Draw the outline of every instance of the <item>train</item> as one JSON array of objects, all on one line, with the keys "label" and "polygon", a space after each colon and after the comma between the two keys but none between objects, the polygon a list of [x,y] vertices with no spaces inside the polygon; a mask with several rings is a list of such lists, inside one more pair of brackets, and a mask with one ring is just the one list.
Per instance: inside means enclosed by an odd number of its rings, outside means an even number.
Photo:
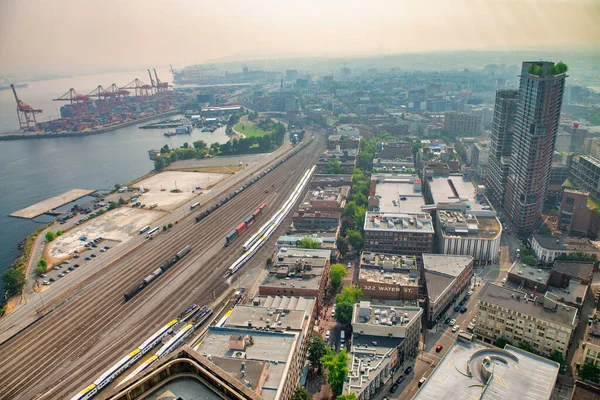
[{"label": "train", "polygon": [[[82,400],[91,398],[117,378],[122,373],[130,367],[161,342],[163,338],[172,332],[177,323],[186,321],[179,318],[171,321],[162,327],[139,346],[112,366],[92,383],[70,399],[73,400]],[[196,325],[198,326],[204,323],[212,313],[212,309],[206,306],[201,308],[194,303],[179,316],[187,319],[199,312],[196,318]],[[127,381],[147,367],[161,356],[153,356],[135,371],[120,383],[120,385]],[[190,324],[188,324],[172,338],[179,337],[177,344],[181,343],[191,332],[188,333]],[[159,351],[170,343],[170,347],[166,349],[162,354],[164,356],[168,350],[171,351],[177,346],[174,346],[175,342],[171,338]]]},{"label": "train", "polygon": [[235,274],[259,249],[264,243],[278,227],[285,217],[290,211],[306,186],[315,168],[314,165],[311,169],[307,170],[293,192],[280,209],[261,228],[244,244],[243,248],[244,252],[229,268],[225,277]]},{"label": "train", "polygon": [[266,209],[267,203],[262,203],[258,208],[232,231],[226,236],[226,246],[228,246],[242,233],[250,226],[254,223],[257,218],[264,213],[265,207]]},{"label": "train", "polygon": [[283,157],[272,166],[264,170],[257,174],[244,185],[239,188],[229,195],[213,204],[212,206],[207,209],[203,211],[195,217],[195,222],[197,223],[201,221],[208,216],[217,209],[227,203],[227,202],[252,185],[286,161],[308,146],[315,139],[311,137],[311,139],[301,146],[298,147],[294,150]]},{"label": "train", "polygon": [[135,296],[153,281],[169,269],[177,262],[183,258],[187,254],[191,251],[191,246],[188,245],[162,264],[162,265],[128,291],[124,294],[124,298],[126,302]]}]

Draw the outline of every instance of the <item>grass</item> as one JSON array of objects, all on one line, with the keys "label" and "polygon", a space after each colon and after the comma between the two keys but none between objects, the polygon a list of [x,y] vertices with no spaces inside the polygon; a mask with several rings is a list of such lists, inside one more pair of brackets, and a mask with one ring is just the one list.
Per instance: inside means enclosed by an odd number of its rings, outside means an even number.
[{"label": "grass", "polygon": [[261,136],[265,134],[270,132],[262,130],[260,128],[253,124],[248,122],[240,122],[234,126],[234,131],[244,134],[246,137]]},{"label": "grass", "polygon": [[596,209],[600,208],[600,201],[595,197],[591,195],[588,198],[588,203],[587,203],[590,208],[594,208]]}]

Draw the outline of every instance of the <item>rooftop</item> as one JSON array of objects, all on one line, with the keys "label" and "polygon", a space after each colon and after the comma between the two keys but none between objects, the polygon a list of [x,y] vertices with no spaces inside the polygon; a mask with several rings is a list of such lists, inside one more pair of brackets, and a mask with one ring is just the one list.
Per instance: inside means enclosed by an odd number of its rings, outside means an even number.
[{"label": "rooftop", "polygon": [[407,256],[388,254],[381,254],[366,252],[362,252],[360,266],[359,279],[377,283],[396,283],[404,286],[412,284],[418,286],[419,273],[417,268],[416,259],[412,256]]},{"label": "rooftop", "polygon": [[426,272],[431,272],[446,275],[450,277],[458,277],[470,263],[472,263],[474,259],[470,256],[438,254],[423,254],[422,256],[424,268]]},{"label": "rooftop", "polygon": [[562,261],[555,261],[552,268],[552,271],[558,272],[580,280],[591,280],[593,272],[594,264],[593,262],[584,262]]},{"label": "rooftop", "polygon": [[531,281],[536,281],[542,284],[546,285],[546,284],[550,276],[551,269],[542,269],[535,266],[531,266],[521,262],[517,261],[513,263],[509,273],[522,277]]},{"label": "rooftop", "polygon": [[[415,400],[436,400],[447,397],[447,393],[452,393],[452,399],[511,400],[550,400],[559,371],[559,364],[509,345],[505,346],[504,350],[485,346],[478,342],[465,342],[460,340],[455,342],[413,398]],[[485,377],[490,371],[493,375],[493,379],[490,383]],[[524,371],[535,371],[535,373],[524,373]],[[467,371],[471,371],[472,376],[467,375]]]},{"label": "rooftop", "polygon": [[421,181],[417,175],[399,174],[375,174],[371,179],[376,181],[375,192],[375,196],[379,198],[379,211],[384,212],[418,213],[422,212],[422,208],[425,204],[421,191],[422,186]]},{"label": "rooftop", "polygon": [[445,275],[441,275],[437,273],[425,271],[425,282],[427,289],[427,293],[429,298],[431,302],[435,303],[438,299],[447,289],[454,281],[456,278]]},{"label": "rooftop", "polygon": [[276,331],[287,330],[301,331],[305,325],[304,321],[308,316],[304,310],[284,310],[273,307],[266,307],[250,305],[236,305],[227,320],[225,326],[241,328],[256,329],[262,329],[269,327]]},{"label": "rooftop", "polygon": [[454,237],[492,238],[498,237],[501,233],[501,224],[496,216],[477,216],[470,214],[465,214],[461,211],[438,210],[438,218],[444,235]]},{"label": "rooftop", "polygon": [[329,259],[331,255],[331,250],[321,249],[286,248],[281,248],[277,254],[277,264],[292,264],[299,260],[310,262],[312,266],[319,265],[323,266]]},{"label": "rooftop", "polygon": [[408,306],[400,307],[387,305],[373,304],[369,301],[360,301],[360,303],[354,305],[355,309],[353,313],[353,324],[364,324],[378,326],[378,325],[389,326],[408,326],[415,318],[420,316],[422,312],[422,308]]},{"label": "rooftop", "polygon": [[489,283],[486,283],[478,297],[479,302],[486,302],[517,311],[526,315],[561,325],[565,327],[574,328],[576,323],[577,309],[566,305],[562,305],[555,302],[545,296],[537,295],[537,301],[526,300],[523,292]]},{"label": "rooftop", "polygon": [[533,238],[539,245],[545,249],[552,250],[582,251],[587,250],[592,250],[597,251],[596,247],[587,239],[583,238],[579,238],[559,236],[550,236],[534,235]]},{"label": "rooftop", "polygon": [[400,338],[393,338],[365,335],[354,335],[350,355],[349,354],[348,376],[343,389],[344,394],[354,393],[358,395],[364,391],[371,383],[372,379],[378,376],[387,366],[392,360],[389,354],[397,347],[401,344],[404,339]]},{"label": "rooftop", "polygon": [[463,176],[456,176],[452,175],[448,176],[436,177],[429,179],[429,183],[433,200],[435,204],[445,203],[463,205],[465,206],[467,212],[476,212],[487,211],[492,215],[496,215],[493,209],[483,196],[477,196],[477,192],[476,188],[471,181],[463,178]]},{"label": "rooftop", "polygon": [[[267,376],[262,388],[262,396],[266,399],[274,399],[278,389],[288,370],[298,338],[298,333],[267,332],[225,327],[209,327],[205,338],[197,351],[210,360],[213,356],[234,359],[245,359],[253,361],[266,361],[268,371]],[[245,343],[243,350],[231,347],[231,339],[237,338]]]},{"label": "rooftop", "polygon": [[394,213],[366,212],[364,229],[369,230],[392,231],[422,233],[434,233],[433,223],[430,215],[426,213],[414,213],[410,214],[406,213]]},{"label": "rooftop", "polygon": [[548,286],[548,292],[557,297],[552,297],[548,295],[551,298],[556,301],[565,302],[575,304],[580,307],[582,306],[584,301],[588,286],[581,283],[575,280],[571,280],[566,288],[561,288],[552,286]]}]

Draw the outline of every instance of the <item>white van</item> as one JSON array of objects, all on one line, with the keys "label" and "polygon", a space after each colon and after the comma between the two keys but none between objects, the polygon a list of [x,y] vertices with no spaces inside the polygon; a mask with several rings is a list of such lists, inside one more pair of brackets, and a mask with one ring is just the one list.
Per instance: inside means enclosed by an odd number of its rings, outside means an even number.
[{"label": "white van", "polygon": [[341,330],[340,335],[340,345],[343,346],[344,346],[345,342],[345,331],[343,330]]}]

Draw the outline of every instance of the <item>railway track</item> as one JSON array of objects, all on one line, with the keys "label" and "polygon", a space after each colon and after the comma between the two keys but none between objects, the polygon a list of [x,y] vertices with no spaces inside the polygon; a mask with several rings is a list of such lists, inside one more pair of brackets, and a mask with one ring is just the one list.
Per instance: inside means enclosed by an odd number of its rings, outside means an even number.
[{"label": "railway track", "polygon": [[[141,343],[148,335],[192,303],[204,304],[212,302],[213,290],[217,296],[231,285],[222,277],[229,266],[241,253],[241,245],[255,230],[248,229],[230,247],[223,247],[225,234],[264,201],[268,203],[267,210],[258,223],[271,217],[286,199],[306,169],[315,163],[323,146],[323,138],[317,134],[313,143],[197,224],[193,217],[205,209],[197,210],[178,222],[171,231],[162,233],[92,276],[42,320],[0,347],[2,384],[0,388],[0,399],[32,398],[45,393],[44,398],[62,398],[79,390],[94,379],[121,356]],[[128,302],[123,302],[123,293],[186,245],[192,245],[192,251],[168,271]],[[261,257],[272,249],[275,234],[269,244],[263,248],[245,268],[263,264]]]}]

